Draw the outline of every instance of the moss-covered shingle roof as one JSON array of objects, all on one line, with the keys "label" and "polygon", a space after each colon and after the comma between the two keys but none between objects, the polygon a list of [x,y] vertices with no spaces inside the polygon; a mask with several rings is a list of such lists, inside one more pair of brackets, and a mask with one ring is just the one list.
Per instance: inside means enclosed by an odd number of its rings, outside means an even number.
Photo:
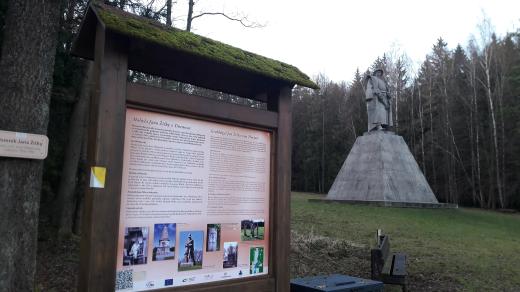
[{"label": "moss-covered shingle roof", "polygon": [[108,29],[127,36],[140,39],[190,54],[195,55],[244,70],[271,78],[311,88],[318,88],[318,86],[297,68],[291,65],[255,54],[193,33],[177,29],[163,25],[153,20],[141,17],[125,12],[113,7],[98,3],[93,3],[91,6],[98,17]]}]

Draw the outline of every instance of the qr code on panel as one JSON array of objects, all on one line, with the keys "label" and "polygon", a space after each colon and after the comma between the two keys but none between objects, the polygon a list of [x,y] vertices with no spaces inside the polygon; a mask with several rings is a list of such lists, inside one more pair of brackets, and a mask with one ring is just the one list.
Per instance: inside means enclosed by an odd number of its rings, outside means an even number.
[{"label": "qr code on panel", "polygon": [[116,278],[116,283],[115,288],[116,290],[131,289],[133,288],[133,270],[129,269],[131,270],[125,270],[117,271]]}]

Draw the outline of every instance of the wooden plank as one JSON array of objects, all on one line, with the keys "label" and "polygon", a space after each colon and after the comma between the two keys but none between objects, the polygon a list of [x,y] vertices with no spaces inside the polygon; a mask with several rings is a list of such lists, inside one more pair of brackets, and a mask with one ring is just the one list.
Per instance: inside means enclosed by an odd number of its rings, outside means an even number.
[{"label": "wooden plank", "polygon": [[374,248],[376,249],[371,249],[371,279],[376,280],[380,279],[381,275],[381,272],[384,264],[384,260],[382,257],[381,250],[378,248]]},{"label": "wooden plank", "polygon": [[269,214],[270,222],[269,238],[270,236],[269,245],[269,250],[270,252],[268,264],[268,270],[270,275],[274,274],[276,260],[274,257],[275,244],[274,235],[274,226],[276,222],[276,209],[274,208],[274,204],[276,196],[277,188],[276,189],[277,173],[276,169],[277,165],[276,161],[277,155],[277,151],[276,147],[277,143],[277,133],[273,131],[272,135],[270,149],[271,149],[270,166],[270,181],[269,190],[270,194],[269,199]]},{"label": "wooden plank", "polygon": [[283,292],[290,291],[289,257],[290,251],[290,206],[291,184],[291,167],[292,113],[292,87],[286,86],[269,93],[268,100],[268,109],[278,111],[278,130],[276,136],[276,196],[273,203],[275,210],[275,221],[271,224],[274,228],[273,233],[274,249],[270,256],[273,258],[274,271],[274,275],[276,279],[276,292]]},{"label": "wooden plank", "polygon": [[379,248],[381,249],[382,257],[385,261],[389,256],[390,250],[390,241],[388,236],[386,235],[384,235],[381,241],[381,244]]},{"label": "wooden plank", "polygon": [[392,276],[405,276],[407,275],[406,268],[406,254],[402,253],[398,253],[394,254],[394,260],[392,272]]},{"label": "wooden plank", "polygon": [[380,245],[381,241],[383,237],[383,235],[381,229],[377,229],[376,234],[376,244],[379,245]]},{"label": "wooden plank", "polygon": [[392,255],[385,259],[383,267],[381,274],[384,275],[391,275],[392,268],[393,262],[393,257]]},{"label": "wooden plank", "polygon": [[386,284],[405,285],[407,284],[407,280],[406,277],[396,277],[389,275],[382,275],[381,280],[382,282]]},{"label": "wooden plank", "polygon": [[118,39],[105,32],[104,28],[98,24],[96,32],[94,73],[95,73],[93,96],[91,102],[91,111],[89,131],[88,165],[106,167],[106,183],[104,188],[88,188],[86,192],[80,259],[80,270],[78,284],[78,291],[113,291],[115,283],[115,272],[117,252],[117,237],[118,231],[123,154],[126,99],[127,61],[124,44],[120,43]]},{"label": "wooden plank", "polygon": [[278,128],[278,113],[234,104],[227,103],[207,98],[149,86],[132,83],[127,83],[127,101],[132,104],[140,105],[195,115],[200,115],[226,121],[236,122],[272,129]]}]

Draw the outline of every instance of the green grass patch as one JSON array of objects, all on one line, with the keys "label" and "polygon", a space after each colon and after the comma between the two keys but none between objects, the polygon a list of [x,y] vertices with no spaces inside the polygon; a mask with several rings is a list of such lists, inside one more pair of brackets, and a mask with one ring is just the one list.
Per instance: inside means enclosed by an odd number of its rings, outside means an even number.
[{"label": "green grass patch", "polygon": [[[375,243],[375,233],[378,228],[390,236],[392,250],[406,252],[408,256],[408,269],[412,291],[520,291],[520,218],[519,214],[505,214],[477,209],[420,209],[390,208],[333,203],[309,203],[308,198],[316,198],[320,195],[292,193],[292,214],[291,223],[292,231],[298,234],[309,234],[347,241],[364,248],[367,254],[366,258],[369,262],[369,250]],[[370,271],[359,271],[359,275],[369,275]],[[370,269],[368,264],[361,267]]]},{"label": "green grass patch", "polygon": [[241,231],[241,241],[245,241],[262,240],[264,239],[264,227],[258,227],[258,231],[255,231],[255,233],[253,237],[252,232],[250,229],[247,229],[247,235],[248,236],[244,235],[244,230]]}]

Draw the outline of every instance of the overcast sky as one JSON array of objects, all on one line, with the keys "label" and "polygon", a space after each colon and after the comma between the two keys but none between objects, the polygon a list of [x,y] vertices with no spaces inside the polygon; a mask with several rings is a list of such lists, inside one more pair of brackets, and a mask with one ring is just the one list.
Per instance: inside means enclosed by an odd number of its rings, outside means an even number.
[{"label": "overcast sky", "polygon": [[[477,25],[481,22],[484,14],[490,19],[498,35],[503,35],[507,32],[516,31],[520,26],[520,0],[455,0],[417,1],[409,0],[366,1],[328,0],[315,1],[299,0],[199,0],[195,6],[195,12],[225,12],[229,14],[240,13],[259,23],[266,24],[263,28],[245,28],[238,24],[226,20],[219,16],[207,16],[194,20],[192,32],[262,55],[294,65],[311,77],[323,73],[335,81],[350,81],[358,67],[363,71],[379,56],[391,50],[405,52],[416,66],[423,61],[438,38],[442,37],[448,44],[448,48],[453,48],[459,43],[465,47],[471,35],[478,35]],[[177,27],[184,28],[188,0],[178,0],[174,7],[174,14],[178,19],[173,23]]]}]

